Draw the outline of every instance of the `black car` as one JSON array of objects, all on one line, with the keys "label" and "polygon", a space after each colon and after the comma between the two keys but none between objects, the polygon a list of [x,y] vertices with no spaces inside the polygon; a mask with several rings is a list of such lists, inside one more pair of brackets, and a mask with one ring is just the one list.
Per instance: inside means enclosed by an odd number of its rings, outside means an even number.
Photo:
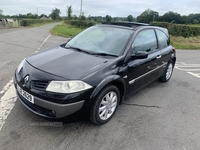
[{"label": "black car", "polygon": [[163,82],[167,82],[171,77],[176,59],[175,50],[170,44],[170,40],[168,30],[164,28],[152,26],[140,23],[114,22],[116,23],[106,23],[90,27],[62,45],[38,52],[30,56],[23,60],[16,70],[14,80],[15,86],[19,100],[30,110],[38,115],[50,118],[62,118],[75,113],[83,114],[91,120],[94,124],[100,125],[109,121],[113,116],[116,111],[119,104],[121,104],[125,97],[130,94],[137,91],[151,82],[157,79]]}]

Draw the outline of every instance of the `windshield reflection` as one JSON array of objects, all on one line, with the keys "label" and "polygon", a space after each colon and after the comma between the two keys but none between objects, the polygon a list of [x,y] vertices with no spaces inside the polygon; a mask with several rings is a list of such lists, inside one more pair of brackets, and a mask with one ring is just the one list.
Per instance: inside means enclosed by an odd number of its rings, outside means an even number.
[{"label": "windshield reflection", "polygon": [[76,48],[91,52],[98,53],[104,53],[108,54],[115,55],[119,56],[124,48],[127,42],[130,37],[131,33],[132,33],[131,30],[124,29],[112,27],[96,26],[94,26],[87,29],[76,36],[67,43],[66,47],[76,47]]}]

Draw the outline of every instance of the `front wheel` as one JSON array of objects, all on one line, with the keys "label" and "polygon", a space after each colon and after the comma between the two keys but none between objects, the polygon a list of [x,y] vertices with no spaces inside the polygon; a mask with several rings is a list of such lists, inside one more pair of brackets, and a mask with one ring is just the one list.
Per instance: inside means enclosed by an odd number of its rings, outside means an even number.
[{"label": "front wheel", "polygon": [[119,103],[120,97],[119,91],[118,88],[112,85],[110,85],[105,88],[98,94],[97,98],[93,104],[90,111],[90,120],[94,123],[98,125],[101,125],[108,122],[113,116],[117,109]]},{"label": "front wheel", "polygon": [[169,61],[163,74],[159,79],[161,82],[165,82],[169,81],[170,77],[171,78],[173,71],[174,66],[174,62],[173,61]]}]

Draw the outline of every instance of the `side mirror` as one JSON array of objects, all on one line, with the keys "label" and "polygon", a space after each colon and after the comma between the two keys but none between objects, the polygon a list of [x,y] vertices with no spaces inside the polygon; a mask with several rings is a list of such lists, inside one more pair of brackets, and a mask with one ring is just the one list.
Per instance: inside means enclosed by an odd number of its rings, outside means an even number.
[{"label": "side mirror", "polygon": [[134,54],[132,54],[132,58],[135,59],[144,59],[148,57],[148,53],[145,51],[138,51]]}]

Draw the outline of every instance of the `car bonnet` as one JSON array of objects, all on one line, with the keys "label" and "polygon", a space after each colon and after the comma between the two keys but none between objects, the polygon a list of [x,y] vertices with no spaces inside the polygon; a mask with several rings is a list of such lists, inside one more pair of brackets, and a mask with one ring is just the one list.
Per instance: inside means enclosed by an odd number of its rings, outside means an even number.
[{"label": "car bonnet", "polygon": [[112,60],[105,57],[98,57],[94,55],[90,55],[85,53],[79,52],[72,50],[63,48],[59,46],[52,48],[32,55],[32,56],[26,58],[27,62],[34,67],[45,72],[68,79],[81,79],[90,74],[98,70],[105,65],[108,61]]}]

